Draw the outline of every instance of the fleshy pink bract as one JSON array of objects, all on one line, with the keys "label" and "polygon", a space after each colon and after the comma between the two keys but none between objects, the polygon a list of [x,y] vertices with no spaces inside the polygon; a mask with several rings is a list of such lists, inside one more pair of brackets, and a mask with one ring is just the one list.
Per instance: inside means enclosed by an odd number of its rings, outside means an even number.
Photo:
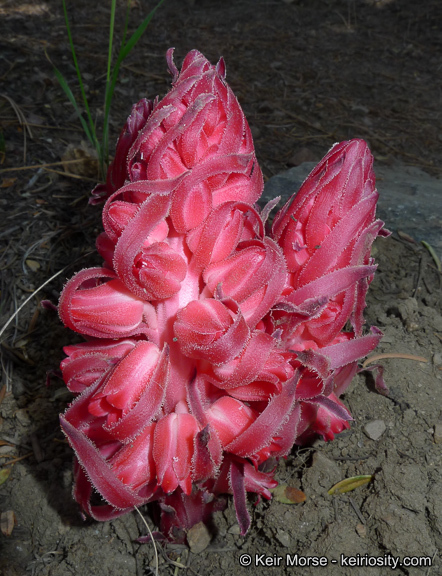
[{"label": "fleshy pink bract", "polygon": [[[93,203],[104,201],[103,230],[96,244],[104,266],[80,271],[64,286],[58,309],[64,325],[86,336],[86,343],[65,347],[67,357],[61,365],[64,380],[76,398],[61,417],[62,428],[76,454],[74,495],[85,512],[99,520],[113,518],[147,502],[158,502],[161,513],[161,529],[166,537],[183,539],[187,529],[224,505],[223,494],[233,494],[241,535],[248,530],[247,492],[270,498],[274,486],[273,471],[278,459],[287,455],[295,444],[302,444],[319,435],[328,441],[348,426],[351,415],[340,399],[357,370],[357,360],[374,350],[382,335],[376,328],[363,333],[365,297],[376,268],[369,252],[373,241],[382,231],[383,223],[375,218],[377,196],[371,154],[362,139],[336,144],[274,218],[272,227],[266,231],[265,221],[275,201],[261,210],[257,203],[264,185],[246,118],[226,81],[223,59],[214,67],[198,51],[190,51],[178,72],[171,49],[166,57],[173,77],[173,89],[160,101],[143,100],[134,106],[120,137],[106,183],[95,188]],[[91,504],[93,488],[102,496],[103,504]]]}]

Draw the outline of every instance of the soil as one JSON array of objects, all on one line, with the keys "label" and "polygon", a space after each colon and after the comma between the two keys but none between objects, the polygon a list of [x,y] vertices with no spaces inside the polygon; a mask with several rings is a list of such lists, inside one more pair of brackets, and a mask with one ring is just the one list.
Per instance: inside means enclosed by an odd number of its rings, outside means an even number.
[{"label": "soil", "polygon": [[[52,375],[46,387],[46,376],[63,358],[61,347],[79,339],[61,326],[56,314],[40,307],[41,298],[56,302],[64,281],[77,270],[101,263],[92,246],[100,228],[100,208],[87,205],[88,194],[97,178],[89,165],[60,164],[61,160],[87,154],[80,125],[55,78],[44,51],[75,87],[61,3],[56,0],[32,2],[6,0],[0,3],[0,111],[1,325],[31,296],[2,335],[1,350],[3,386],[0,393],[0,575],[64,576],[69,575],[144,576],[155,572],[154,546],[135,542],[147,530],[136,512],[108,523],[83,520],[71,495],[72,453],[59,430],[58,417],[71,398],[60,379]],[[410,557],[412,566],[401,565],[394,572],[410,576],[442,575],[442,353],[441,276],[430,253],[402,233],[375,242],[374,254],[380,267],[368,294],[367,323],[377,325],[385,334],[377,352],[425,357],[426,362],[399,358],[381,359],[389,395],[377,393],[371,371],[359,373],[343,399],[355,418],[350,429],[329,443],[318,440],[311,446],[296,450],[279,464],[276,477],[282,483],[305,491],[306,501],[300,504],[249,500],[253,523],[246,537],[240,537],[231,501],[225,512],[215,513],[209,546],[197,554],[185,546],[158,544],[159,574],[198,574],[202,576],[269,574],[382,576],[391,572],[379,563],[388,559]],[[319,160],[334,142],[356,136],[368,140],[378,164],[398,161],[421,168],[436,178],[441,172],[442,149],[441,134],[442,5],[436,0],[418,4],[412,0],[343,1],[339,0],[284,1],[166,0],[138,45],[123,66],[112,110],[110,140],[114,142],[135,100],[166,93],[169,83],[164,54],[174,44],[178,64],[189,49],[198,48],[214,63],[223,54],[227,64],[227,79],[241,102],[253,131],[259,160],[266,179],[304,161]],[[67,2],[72,28],[93,111],[99,124],[108,41],[109,2],[91,10],[89,1]],[[331,496],[326,492],[339,480],[360,475],[373,475],[372,481],[348,493]],[[133,30],[151,6],[142,0],[133,3],[129,26]],[[35,295],[31,295],[41,284],[62,270]],[[328,568],[306,565],[310,562],[328,562]],[[30,170],[24,166],[55,164]],[[141,509],[153,529],[147,509]]]}]

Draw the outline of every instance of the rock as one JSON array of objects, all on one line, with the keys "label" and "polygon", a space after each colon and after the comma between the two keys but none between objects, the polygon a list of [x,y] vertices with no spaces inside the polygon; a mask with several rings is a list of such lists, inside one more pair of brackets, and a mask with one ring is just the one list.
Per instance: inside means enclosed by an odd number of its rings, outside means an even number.
[{"label": "rock", "polygon": [[384,420],[375,420],[368,423],[364,426],[364,430],[367,436],[371,439],[375,441],[379,440],[379,439],[386,430],[386,426]]},{"label": "rock", "polygon": [[234,535],[239,535],[240,533],[240,528],[238,524],[236,523],[235,523],[228,529],[228,533]]},{"label": "rock", "polygon": [[416,299],[410,297],[398,303],[398,311],[401,318],[408,331],[412,331],[418,329],[419,326],[417,321],[418,319],[418,303]]},{"label": "rock", "polygon": [[192,553],[196,554],[200,553],[206,549],[210,542],[211,538],[210,534],[206,526],[203,522],[199,522],[189,529],[187,533],[187,541],[189,546]]},{"label": "rock", "polygon": [[25,409],[20,409],[15,412],[15,416],[22,426],[26,427],[30,425],[31,421],[27,410]]},{"label": "rock", "polygon": [[281,529],[278,528],[277,532],[276,533],[276,538],[281,544],[283,546],[287,548],[290,547],[290,543],[291,543],[289,534],[285,531]]},{"label": "rock", "polygon": [[432,327],[438,332],[442,332],[442,316],[435,311],[435,313],[430,317],[429,322]]}]

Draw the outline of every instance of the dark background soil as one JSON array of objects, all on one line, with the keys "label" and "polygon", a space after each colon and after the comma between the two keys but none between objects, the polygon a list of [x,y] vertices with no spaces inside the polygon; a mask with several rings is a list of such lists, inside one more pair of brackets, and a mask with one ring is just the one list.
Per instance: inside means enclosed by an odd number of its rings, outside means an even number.
[{"label": "dark background soil", "polygon": [[[154,565],[153,546],[133,542],[146,530],[135,513],[105,524],[81,520],[71,496],[71,452],[59,430],[58,419],[70,398],[61,381],[54,377],[46,388],[46,372],[60,364],[62,347],[78,338],[61,327],[56,315],[40,309],[39,300],[50,297],[55,303],[64,281],[78,269],[100,263],[92,248],[100,227],[100,209],[86,204],[96,178],[92,162],[65,165],[72,175],[65,175],[61,164],[34,169],[19,168],[54,163],[88,154],[80,124],[55,78],[44,51],[77,90],[60,1],[0,1],[0,221],[1,325],[45,280],[67,268],[29,301],[1,337],[2,386],[0,396],[0,483],[11,472],[0,488],[1,527],[8,533],[7,518],[17,518],[9,537],[0,532],[0,574],[7,576],[149,575]],[[251,126],[259,159],[266,179],[304,161],[319,160],[334,142],[355,137],[366,138],[378,164],[396,162],[417,166],[437,178],[442,172],[442,4],[438,1],[350,1],[166,0],[121,72],[112,110],[111,141],[115,140],[135,100],[164,95],[170,85],[164,53],[173,45],[178,66],[189,49],[197,48],[215,63],[222,54],[226,60],[228,81],[242,105]],[[277,573],[384,576],[389,569],[339,566],[340,555],[382,557],[386,554],[432,558],[432,566],[397,568],[396,573],[412,576],[442,575],[442,443],[436,441],[442,415],[442,329],[440,276],[428,251],[395,233],[391,238],[375,242],[379,271],[370,291],[367,318],[386,333],[379,352],[424,355],[428,363],[397,359],[383,360],[390,397],[376,395],[370,375],[360,374],[344,398],[355,419],[350,430],[331,443],[317,442],[281,461],[276,478],[306,492],[307,502],[292,507],[275,501],[250,505],[254,522],[246,538],[239,537],[232,507],[216,516],[212,542],[200,555],[172,545],[160,549],[160,574],[243,575]],[[66,2],[92,109],[100,124],[106,66],[110,2],[92,9],[89,1]],[[360,474],[376,474],[372,484],[333,498],[326,491],[338,480]],[[338,560],[326,568],[290,568],[285,565],[286,553]],[[284,559],[279,568],[240,567],[240,554],[281,555]],[[133,30],[154,4],[139,0],[130,11]],[[365,424],[382,419],[386,429],[377,441],[366,435]]]}]

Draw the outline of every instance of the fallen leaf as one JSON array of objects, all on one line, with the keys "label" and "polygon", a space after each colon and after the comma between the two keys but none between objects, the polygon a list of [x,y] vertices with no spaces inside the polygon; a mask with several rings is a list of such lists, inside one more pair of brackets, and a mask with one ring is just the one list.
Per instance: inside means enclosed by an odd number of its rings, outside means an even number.
[{"label": "fallen leaf", "polygon": [[329,495],[333,495],[335,493],[345,493],[353,490],[363,485],[368,483],[373,480],[374,476],[372,475],[362,475],[348,478],[341,481],[334,485],[328,492]]},{"label": "fallen leaf", "polygon": [[10,474],[12,469],[10,468],[2,468],[4,469],[0,470],[0,485],[2,485],[8,478]]},{"label": "fallen leaf", "polygon": [[6,394],[6,384],[4,384],[2,388],[0,390],[0,404],[1,404]]},{"label": "fallen leaf", "polygon": [[28,259],[25,261],[27,266],[34,272],[38,270],[40,267],[40,263],[36,261],[31,259]]},{"label": "fallen leaf", "polygon": [[15,525],[17,524],[17,520],[14,511],[8,510],[9,511],[2,512],[0,516],[0,529],[3,535],[8,537],[11,536],[13,530]]},{"label": "fallen leaf", "polygon": [[417,244],[413,237],[412,237],[408,234],[400,230],[398,230],[397,233],[398,235],[401,239],[414,244]]},{"label": "fallen leaf", "polygon": [[18,178],[3,178],[0,184],[0,188],[7,188],[13,185],[17,179]]},{"label": "fallen leaf", "polygon": [[271,490],[272,493],[275,500],[278,502],[286,504],[296,504],[304,502],[306,499],[305,493],[295,487],[289,486],[285,484],[282,484]]},{"label": "fallen leaf", "polygon": [[79,148],[72,144],[69,144],[61,158],[63,167],[65,172],[68,173],[87,177],[96,178],[98,174],[99,166],[95,151],[86,142],[82,141]]}]

